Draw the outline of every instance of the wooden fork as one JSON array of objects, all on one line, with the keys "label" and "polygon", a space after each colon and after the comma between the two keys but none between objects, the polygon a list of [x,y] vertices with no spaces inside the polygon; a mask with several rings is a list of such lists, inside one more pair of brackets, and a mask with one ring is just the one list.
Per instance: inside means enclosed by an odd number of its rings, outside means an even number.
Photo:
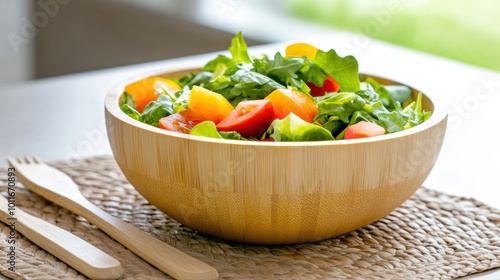
[{"label": "wooden fork", "polygon": [[165,243],[130,224],[112,216],[93,204],[84,197],[75,182],[64,173],[42,162],[35,157],[19,158],[14,159],[9,157],[7,161],[15,169],[20,181],[30,190],[59,205],[85,218],[117,241],[148,262],[169,275],[177,279],[218,279],[218,273],[216,269],[205,263]]},{"label": "wooden fork", "polygon": [[[91,279],[114,279],[121,278],[123,274],[123,267],[119,261],[80,238],[65,230],[27,213],[16,207],[8,207],[9,202],[13,205],[12,201],[9,201],[4,197],[0,195],[0,220],[6,224],[11,228],[11,235],[18,231],[30,240]],[[17,246],[12,242],[14,247]]]}]

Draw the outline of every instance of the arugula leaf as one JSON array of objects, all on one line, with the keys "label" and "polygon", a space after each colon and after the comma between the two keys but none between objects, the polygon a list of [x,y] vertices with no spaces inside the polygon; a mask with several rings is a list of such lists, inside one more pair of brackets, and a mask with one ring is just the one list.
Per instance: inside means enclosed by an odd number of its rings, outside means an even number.
[{"label": "arugula leaf", "polygon": [[322,97],[316,98],[318,106],[318,113],[316,119],[323,123],[324,127],[332,133],[336,139],[342,139],[346,128],[362,120],[378,124],[383,127],[389,133],[395,132],[403,130],[409,119],[409,115],[402,110],[399,102],[393,102],[393,108],[390,110],[384,106],[378,95],[374,90],[370,84],[367,84],[367,89],[356,92],[357,93],[347,92],[330,93]]},{"label": "arugula leaf", "polygon": [[263,74],[274,78],[275,80],[282,81],[286,84],[283,85],[296,85],[299,81],[297,80],[298,76],[296,72],[303,67],[304,63],[304,59],[299,57],[283,57],[279,52],[275,54],[274,60],[269,61],[268,66],[266,70]]},{"label": "arugula leaf", "polygon": [[402,110],[403,111],[408,114],[409,118],[407,123],[404,125],[404,129],[408,129],[422,123],[428,119],[432,114],[432,112],[428,112],[422,109],[422,94],[420,91],[417,96],[417,99]]},{"label": "arugula leaf", "polygon": [[247,45],[243,37],[242,32],[238,32],[235,37],[232,38],[230,47],[228,49],[232,56],[232,60],[236,63],[250,63],[253,61],[252,60],[249,55],[247,49]]},{"label": "arugula leaf", "polygon": [[204,86],[204,85],[209,83],[213,76],[213,72],[204,71],[202,71],[195,74],[190,73],[183,77],[178,81],[180,86],[183,87],[187,86],[191,89],[193,85]]},{"label": "arugula leaf", "polygon": [[309,60],[304,57],[283,57],[279,52],[275,54],[274,60],[269,60],[267,57],[254,61],[254,71],[269,77],[284,86],[290,86],[304,93],[309,94],[310,90],[306,83],[310,79],[314,79],[314,81],[323,83],[326,76],[318,66],[313,67]]},{"label": "arugula leaf", "polygon": [[219,93],[235,106],[242,100],[250,100],[263,99],[270,93],[276,89],[284,89],[285,87],[272,79],[271,78],[243,67],[243,68],[237,71],[229,77],[222,76],[214,80],[205,86],[208,89]]},{"label": "arugula leaf", "polygon": [[334,80],[338,82],[341,88],[341,91],[356,92],[360,90],[360,83],[358,71],[359,66],[357,61],[354,57],[350,55],[345,57],[339,57],[335,50],[332,49],[327,52],[325,52],[318,50],[313,62],[323,69],[327,74],[331,76]]},{"label": "arugula leaf", "polygon": [[371,104],[371,110],[376,119],[375,123],[385,128],[388,133],[398,132],[404,130],[404,126],[405,126],[409,119],[407,114],[401,110],[399,103],[400,102],[396,103],[397,109],[390,111],[383,105],[381,101]]},{"label": "arugula leaf", "polygon": [[269,135],[276,141],[315,141],[334,140],[334,139],[330,132],[321,126],[309,123],[303,120],[299,117],[292,113],[290,113],[287,117],[282,120],[275,120],[271,125],[272,129],[272,133]]},{"label": "arugula leaf", "polygon": [[298,72],[299,79],[300,79],[306,82],[311,82],[315,84],[315,85],[319,87],[323,85],[323,84],[326,79],[326,75],[322,69],[316,64],[312,62],[313,61],[304,57],[304,62],[303,66]]},{"label": "arugula leaf", "polygon": [[148,103],[141,115],[143,122],[157,127],[160,125],[158,123],[161,118],[175,113],[174,106],[172,99],[166,95],[162,94],[158,96],[157,100]]},{"label": "arugula leaf", "polygon": [[130,93],[124,92],[121,96],[119,102],[120,106],[125,105],[123,104],[128,104],[131,108],[136,109],[136,103],[132,96],[132,95],[128,94]]},{"label": "arugula leaf", "polygon": [[140,113],[134,108],[129,104],[125,103],[120,108],[122,111],[130,117],[134,119],[142,122],[142,117]]},{"label": "arugula leaf", "polygon": [[305,57],[283,57],[280,53],[276,53],[273,60],[271,60],[266,56],[261,57],[253,61],[254,66],[253,71],[268,76],[279,83],[285,86],[290,86],[303,93],[309,94],[310,90],[306,83],[311,82],[319,86],[323,84],[326,78],[326,75],[320,67]]},{"label": "arugula leaf", "polygon": [[173,102],[173,111],[177,113],[186,110],[188,105],[189,98],[191,91],[188,86],[184,87],[182,91],[177,92],[174,97],[170,96],[170,97]]}]

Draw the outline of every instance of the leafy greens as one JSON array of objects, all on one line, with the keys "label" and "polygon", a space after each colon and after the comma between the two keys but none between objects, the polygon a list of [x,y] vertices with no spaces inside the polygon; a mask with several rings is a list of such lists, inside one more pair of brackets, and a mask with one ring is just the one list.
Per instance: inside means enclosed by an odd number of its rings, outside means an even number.
[{"label": "leafy greens", "polygon": [[[188,74],[177,80],[183,90],[173,93],[165,89],[159,92],[158,98],[147,105],[142,113],[138,113],[133,97],[127,93],[122,94],[119,102],[123,112],[132,118],[157,127],[160,118],[187,110],[191,89],[195,84],[222,95],[235,107],[241,101],[263,99],[275,90],[290,88],[303,93],[316,102],[318,112],[312,124],[291,113],[283,119],[275,119],[261,138],[271,137],[276,141],[314,141],[342,139],[348,127],[362,121],[372,122],[384,128],[387,134],[411,128],[427,120],[432,114],[423,109],[421,93],[416,94],[416,98],[412,101],[412,89],[402,85],[383,85],[374,78],[361,76],[358,72],[359,68],[357,60],[352,56],[340,57],[334,49],[325,52],[318,49],[313,59],[303,56],[284,56],[278,52],[272,58],[266,55],[249,56],[248,47],[240,31],[232,40],[229,49],[230,56],[219,55],[207,63],[198,73]],[[225,132],[217,131],[216,125],[210,121],[204,121],[191,128],[191,134],[222,139],[253,140],[244,138],[236,131]],[[340,91],[328,92],[321,96],[315,97],[310,96],[311,85],[322,87],[329,75],[340,87]]]}]

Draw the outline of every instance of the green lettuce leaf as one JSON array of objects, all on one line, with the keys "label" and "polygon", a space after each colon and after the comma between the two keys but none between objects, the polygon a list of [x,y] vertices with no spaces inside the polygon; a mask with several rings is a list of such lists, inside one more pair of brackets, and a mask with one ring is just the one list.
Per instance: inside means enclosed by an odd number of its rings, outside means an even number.
[{"label": "green lettuce leaf", "polygon": [[243,37],[242,32],[238,32],[235,37],[231,40],[231,44],[229,48],[229,52],[231,53],[233,62],[238,64],[239,63],[249,63],[253,62],[249,55],[247,49],[247,45]]},{"label": "green lettuce leaf", "polygon": [[208,137],[212,138],[223,139],[223,138],[218,132],[215,125],[212,121],[205,121],[196,125],[191,129],[190,134],[192,135]]},{"label": "green lettuce leaf", "polygon": [[360,83],[358,69],[359,68],[357,60],[352,56],[341,57],[337,54],[335,50],[332,49],[327,52],[325,52],[318,50],[313,62],[323,69],[327,74],[331,76],[334,80],[338,82],[341,88],[341,91],[348,92],[356,92],[360,90]]},{"label": "green lettuce leaf", "polygon": [[205,121],[198,124],[192,128],[190,134],[193,135],[201,136],[220,139],[244,140],[247,140],[241,136],[238,132],[234,131],[225,132],[221,131],[217,131],[216,126],[213,122],[209,121]]},{"label": "green lettuce leaf", "polygon": [[317,141],[334,140],[334,139],[330,132],[324,128],[318,125],[309,123],[303,120],[299,117],[292,113],[285,118],[281,120],[275,120],[271,125],[272,133],[271,131],[270,136],[276,141]]}]

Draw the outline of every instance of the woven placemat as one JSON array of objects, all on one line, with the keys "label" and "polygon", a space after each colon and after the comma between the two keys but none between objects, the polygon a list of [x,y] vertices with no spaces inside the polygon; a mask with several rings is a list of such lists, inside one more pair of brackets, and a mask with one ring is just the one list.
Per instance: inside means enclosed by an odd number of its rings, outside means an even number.
[{"label": "woven placemat", "polygon": [[[450,279],[500,267],[500,212],[474,200],[451,196],[421,187],[409,200],[385,218],[357,230],[338,237],[318,242],[284,246],[255,246],[228,242],[198,233],[170,219],[142,198],[126,180],[111,157],[95,157],[80,161],[51,163],[56,167],[71,176],[81,187],[83,193],[91,201],[113,215],[142,229],[185,252],[210,264],[216,268],[223,279]],[[72,232],[121,261],[125,272],[124,279],[164,279],[170,277],[148,264],[85,220],[25,189],[18,182],[16,194],[16,206],[51,223]],[[15,279],[85,279],[85,277],[19,234],[16,240],[16,273],[8,271],[7,253],[0,254],[0,274]],[[0,252],[7,252],[9,246],[6,241],[10,231],[4,224],[0,224]],[[0,170],[0,192],[6,196],[7,177],[5,168]]]}]

